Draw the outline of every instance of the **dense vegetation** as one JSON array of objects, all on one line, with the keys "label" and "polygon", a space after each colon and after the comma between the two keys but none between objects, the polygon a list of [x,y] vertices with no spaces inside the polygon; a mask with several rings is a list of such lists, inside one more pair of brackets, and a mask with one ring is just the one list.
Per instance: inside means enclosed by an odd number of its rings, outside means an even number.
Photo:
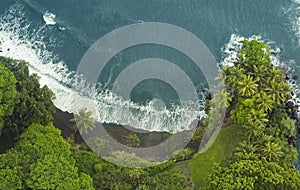
[{"label": "dense vegetation", "polygon": [[16,79],[13,73],[9,70],[1,63],[0,64],[0,134],[1,136],[3,125],[4,127],[4,118],[10,116],[12,113],[14,109],[16,97],[17,96],[16,85]]},{"label": "dense vegetation", "polygon": [[76,189],[92,189],[92,179],[87,174],[79,173],[71,154],[70,146],[60,135],[60,131],[51,125],[45,126],[38,124],[33,124],[21,135],[19,140],[15,147],[11,149],[4,154],[1,154],[0,165],[0,174],[1,178],[0,189]]},{"label": "dense vegetation", "polygon": [[288,141],[296,137],[296,132],[295,121],[288,117],[290,110],[286,110],[286,104],[291,90],[286,82],[284,73],[271,64],[270,53],[270,47],[256,40],[250,41],[242,41],[244,47],[239,51],[238,58],[234,63],[234,67],[224,67],[222,70],[222,76],[226,84],[227,90],[232,96],[230,115],[231,121],[242,129],[239,135],[241,139],[233,154],[228,158],[222,161],[220,165],[215,166],[209,179],[210,183],[208,189],[300,189],[300,176],[296,170],[292,168],[293,164],[297,161],[297,153],[295,149]]},{"label": "dense vegetation", "polygon": [[[71,129],[73,133],[65,139],[61,136],[61,131],[53,126],[52,121],[55,108],[52,101],[55,95],[45,86],[41,88],[37,76],[29,74],[26,62],[0,57],[0,129],[1,139],[13,138],[11,145],[0,144],[7,149],[5,153],[0,154],[0,189],[126,189],[176,189],[250,189],[300,189],[300,176],[293,166],[297,159],[298,154],[292,142],[297,138],[297,132],[293,115],[293,108],[286,106],[291,90],[285,80],[285,73],[271,64],[270,53],[270,47],[259,41],[255,40],[249,41],[245,40],[233,67],[223,66],[220,77],[225,81],[226,90],[218,95],[216,99],[208,103],[208,107],[224,104],[227,108],[226,122],[215,141],[206,152],[195,154],[191,149],[184,149],[173,158],[158,165],[146,168],[127,168],[118,166],[98,157],[95,153],[91,152],[85,143],[77,143],[76,138],[79,134],[94,130],[95,126],[90,112],[85,109],[80,110],[71,121],[75,125]],[[134,155],[121,152],[114,152],[108,159],[122,158],[124,162],[129,162],[134,165],[142,161]],[[210,133],[210,124],[206,120],[202,122],[202,127],[198,127],[191,141],[200,142],[205,131]],[[137,134],[131,133],[122,139],[126,145],[133,147],[141,147],[141,142]],[[95,143],[99,151],[106,147],[104,139],[94,138]],[[219,116],[212,122],[218,122]]]},{"label": "dense vegetation", "polygon": [[[23,61],[13,60],[2,57],[0,57],[0,63],[4,65],[6,69],[13,73],[10,77],[5,78],[5,84],[7,88],[11,84],[10,81],[15,82],[16,94],[11,96],[17,96],[13,101],[14,105],[10,105],[8,110],[5,112],[7,113],[4,119],[5,125],[4,131],[15,133],[17,137],[21,132],[33,123],[37,123],[45,125],[52,121],[53,118],[52,115],[54,113],[55,109],[53,102],[54,96],[53,92],[46,86],[40,88],[39,79],[37,75],[35,74],[30,75],[29,72],[27,63]],[[10,93],[15,93],[15,92],[5,91],[0,91],[9,96]],[[10,102],[8,98],[3,97],[7,105]],[[3,73],[3,69],[0,68]]]}]

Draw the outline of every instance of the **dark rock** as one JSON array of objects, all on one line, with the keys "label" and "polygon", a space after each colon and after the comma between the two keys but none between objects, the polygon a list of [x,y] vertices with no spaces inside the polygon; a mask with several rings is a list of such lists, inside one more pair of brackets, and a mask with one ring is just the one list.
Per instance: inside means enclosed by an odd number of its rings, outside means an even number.
[{"label": "dark rock", "polygon": [[206,100],[212,100],[212,94],[209,92],[206,97]]},{"label": "dark rock", "polygon": [[286,104],[286,107],[287,109],[292,108],[294,107],[294,103],[292,101],[288,101]]},{"label": "dark rock", "polygon": [[297,120],[295,121],[300,121],[300,119],[297,114],[298,113],[293,112],[293,118],[291,118]]}]

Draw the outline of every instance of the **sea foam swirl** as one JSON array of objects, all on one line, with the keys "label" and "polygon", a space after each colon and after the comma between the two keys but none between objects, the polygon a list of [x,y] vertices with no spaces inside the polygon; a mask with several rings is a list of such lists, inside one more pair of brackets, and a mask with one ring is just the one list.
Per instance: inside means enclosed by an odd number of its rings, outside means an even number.
[{"label": "sea foam swirl", "polygon": [[[186,130],[190,128],[190,124],[197,118],[202,118],[207,116],[203,110],[195,110],[190,107],[186,107],[178,106],[171,110],[164,109],[159,111],[150,103],[146,105],[138,105],[128,100],[124,100],[113,93],[109,91],[100,91],[93,85],[88,85],[77,76],[75,72],[69,70],[62,61],[48,49],[59,45],[55,38],[45,39],[43,37],[56,28],[51,25],[55,24],[55,15],[52,13],[45,14],[43,17],[45,23],[34,29],[30,28],[31,24],[26,15],[26,11],[21,3],[15,3],[0,17],[0,36],[1,46],[3,51],[0,55],[27,61],[29,64],[30,73],[35,73],[39,76],[41,85],[46,85],[55,93],[56,97],[54,104],[63,111],[67,111],[73,113],[84,107],[93,112],[93,117],[100,122],[121,124],[151,131],[161,131],[176,132]],[[199,103],[204,104],[204,99]]]}]

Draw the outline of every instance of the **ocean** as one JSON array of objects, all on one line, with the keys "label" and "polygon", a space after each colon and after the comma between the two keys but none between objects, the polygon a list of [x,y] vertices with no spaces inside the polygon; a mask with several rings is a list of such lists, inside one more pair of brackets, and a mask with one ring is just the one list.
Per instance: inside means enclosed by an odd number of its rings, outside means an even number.
[{"label": "ocean", "polygon": [[[116,123],[154,131],[164,131],[175,132],[189,129],[191,123],[195,118],[206,117],[203,110],[205,97],[208,89],[207,82],[201,72],[196,72],[190,59],[183,55],[169,48],[153,44],[145,44],[129,48],[119,53],[111,59],[104,71],[100,76],[97,85],[86,85],[77,75],[76,70],[86,51],[100,38],[116,29],[132,24],[152,22],[166,23],[180,27],[192,33],[205,43],[220,66],[231,62],[237,56],[234,52],[238,47],[238,41],[251,38],[261,39],[273,48],[272,59],[274,64],[288,66],[292,74],[290,84],[294,89],[296,95],[293,99],[298,102],[300,78],[300,0],[226,0],[155,0],[151,1],[135,0],[90,0],[86,1],[60,0],[0,0],[0,39],[2,51],[0,55],[28,61],[31,73],[37,73],[42,85],[47,85],[54,91],[56,98],[54,102],[57,107],[64,111],[75,112],[84,107],[92,108],[94,117],[99,121],[109,123]],[[122,71],[133,62],[150,57],[160,58],[175,62],[190,77],[198,96],[200,109],[196,110],[180,105],[180,99],[173,87],[161,80],[150,79],[142,81],[133,88],[130,94],[130,99],[122,99],[111,91],[113,82]]]}]

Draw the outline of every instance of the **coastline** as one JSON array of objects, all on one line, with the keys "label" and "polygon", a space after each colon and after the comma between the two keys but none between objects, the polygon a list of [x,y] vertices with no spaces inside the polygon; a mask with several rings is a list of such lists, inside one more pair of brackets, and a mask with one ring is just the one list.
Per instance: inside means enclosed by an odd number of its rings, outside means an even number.
[{"label": "coastline", "polygon": [[[102,124],[98,122],[95,122],[96,127],[100,127],[100,125],[102,125],[110,136],[116,140],[123,144],[125,143],[125,138],[129,135],[133,133],[137,135],[139,138],[141,143],[140,146],[143,147],[151,147],[157,145],[162,142],[169,138],[170,134],[166,132],[154,132],[142,130],[143,131],[137,132],[140,131],[136,129],[128,130],[132,127],[128,126],[124,127],[123,125],[114,124],[110,123],[106,123]],[[65,137],[65,139],[72,134],[72,129],[71,131],[72,124],[70,121],[70,119],[74,118],[73,113],[65,112],[56,107],[56,111],[53,115],[53,125],[57,128],[61,130],[61,134],[64,139]],[[186,147],[187,148],[189,148],[193,150],[198,150],[200,143],[198,142],[190,141]],[[80,143],[84,142],[80,135],[76,135],[75,138],[76,142],[80,144]],[[202,127],[200,126],[198,125],[198,127]]]},{"label": "coastline", "polygon": [[[102,124],[98,122],[95,122],[96,127],[102,125],[108,133],[115,139],[122,143],[126,142],[125,141],[125,137],[133,133],[137,135],[141,142],[141,147],[149,147],[154,146],[164,141],[168,138],[170,134],[166,132],[155,132],[147,131],[143,130],[139,133],[137,129],[133,129],[132,127],[128,126],[125,127],[122,125],[110,123],[109,124],[105,123]],[[65,112],[56,107],[56,111],[53,115],[53,125],[57,128],[61,130],[61,135],[65,139],[72,134],[72,129],[71,131],[72,124],[70,121],[70,119],[74,118],[73,113]],[[296,129],[299,135],[294,139],[288,139],[289,143],[295,147],[296,143],[299,139],[300,129],[300,119],[297,115],[297,110],[298,106],[295,105],[291,102],[287,102],[286,109],[292,109],[292,113],[289,116],[296,121]],[[195,142],[191,141],[186,147],[195,150],[199,147],[200,143]],[[76,141],[79,143],[84,142],[80,135],[76,136]],[[224,122],[227,123],[229,119],[224,118]],[[199,123],[197,127],[201,127]],[[227,126],[226,124],[222,126],[223,127]],[[134,130],[129,130],[131,128]]]}]

